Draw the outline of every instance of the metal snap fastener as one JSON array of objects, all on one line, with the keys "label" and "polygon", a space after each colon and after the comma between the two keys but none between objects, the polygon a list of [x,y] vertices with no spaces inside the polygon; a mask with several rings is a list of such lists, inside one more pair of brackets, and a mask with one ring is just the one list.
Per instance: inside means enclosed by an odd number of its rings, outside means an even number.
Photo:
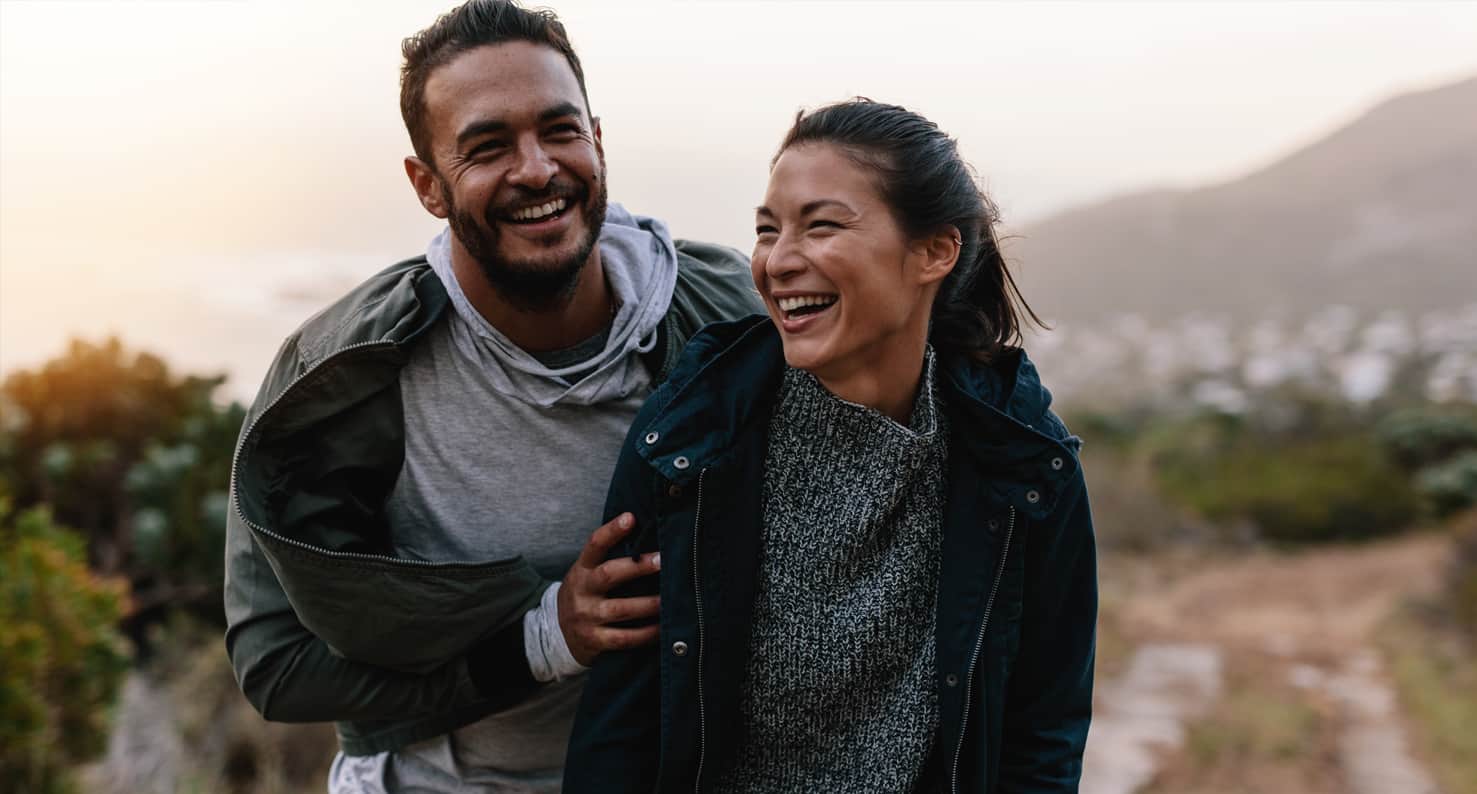
[{"label": "metal snap fastener", "polygon": [[686,642],[679,641],[674,642],[671,649],[674,655],[679,656],[685,656],[688,651],[688,646]]},{"label": "metal snap fastener", "polygon": [[673,460],[673,466],[679,470],[686,470],[690,465],[690,461],[684,456],[679,456]]},{"label": "metal snap fastener", "polygon": [[653,431],[647,434],[644,439],[645,443],[649,445],[656,443],[660,437],[658,433]]},{"label": "metal snap fastener", "polygon": [[1042,497],[1038,491],[1033,489],[1028,491],[1026,494],[1026,499],[1029,503],[1034,504],[1038,503]]},{"label": "metal snap fastener", "polygon": [[987,521],[987,526],[990,531],[995,531],[999,529],[1000,523],[997,519],[991,519]]},{"label": "metal snap fastener", "polygon": [[948,687],[956,687],[959,682],[959,678],[956,674],[950,673],[945,676],[945,682]]},{"label": "metal snap fastener", "polygon": [[671,484],[667,491],[668,496],[672,498],[680,498],[683,492],[681,485]]},{"label": "metal snap fastener", "polygon": [[1061,470],[1064,465],[1064,460],[1060,457],[1054,457],[1050,462],[1051,468],[1054,470]]}]

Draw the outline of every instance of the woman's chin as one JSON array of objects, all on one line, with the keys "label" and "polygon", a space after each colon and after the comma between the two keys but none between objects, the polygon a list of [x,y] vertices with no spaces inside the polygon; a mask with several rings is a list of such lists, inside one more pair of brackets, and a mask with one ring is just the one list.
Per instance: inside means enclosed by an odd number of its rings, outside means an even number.
[{"label": "woman's chin", "polygon": [[787,340],[782,338],[782,343],[785,360],[787,365],[793,368],[804,370],[814,373],[825,367],[830,357],[817,349],[818,345],[811,341]]}]

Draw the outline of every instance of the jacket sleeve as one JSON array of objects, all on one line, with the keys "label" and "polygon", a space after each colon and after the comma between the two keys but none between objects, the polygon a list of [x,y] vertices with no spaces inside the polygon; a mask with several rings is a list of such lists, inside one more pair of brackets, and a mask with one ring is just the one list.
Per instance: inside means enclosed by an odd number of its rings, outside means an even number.
[{"label": "jacket sleeve", "polygon": [[228,526],[228,546],[250,545],[246,553],[228,553],[226,645],[239,686],[249,702],[268,720],[287,722],[399,719],[436,713],[475,702],[516,703],[538,686],[531,674],[524,649],[521,619],[474,645],[466,655],[424,673],[400,672],[342,658],[300,624],[269,566],[251,540],[248,529],[233,519]]},{"label": "jacket sleeve", "polygon": [[[268,720],[290,722],[397,719],[440,712],[459,705],[492,701],[516,702],[537,686],[530,673],[523,645],[521,620],[475,644],[465,655],[424,673],[400,672],[346,659],[332,652],[326,643],[302,626],[272,568],[236,511],[234,487],[227,519],[224,598],[227,650],[239,685],[248,701]],[[294,338],[289,338],[279,353],[246,420],[247,428],[265,407],[303,369]]]},{"label": "jacket sleeve", "polygon": [[[660,714],[661,702],[660,643],[634,649],[606,652],[598,656],[587,676],[586,686],[575,718],[566,761],[563,789],[567,794],[583,792],[647,792],[657,790],[661,743]],[[634,422],[619,457],[605,509],[605,521],[629,510],[636,518],[633,543],[624,554],[655,550],[658,536],[651,471],[635,452],[635,438],[650,418],[651,410],[661,399],[655,394]],[[634,580],[612,596],[656,595],[660,578],[649,576]]]},{"label": "jacket sleeve", "polygon": [[1095,544],[1086,489],[1079,476],[1075,496],[1066,507],[1064,520],[1041,525],[1045,531],[1027,536],[1024,601],[1019,652],[1007,687],[1000,765],[1000,791],[1009,794],[1033,794],[1077,792],[1082,769],[1082,760],[1091,715],[1097,597]]}]

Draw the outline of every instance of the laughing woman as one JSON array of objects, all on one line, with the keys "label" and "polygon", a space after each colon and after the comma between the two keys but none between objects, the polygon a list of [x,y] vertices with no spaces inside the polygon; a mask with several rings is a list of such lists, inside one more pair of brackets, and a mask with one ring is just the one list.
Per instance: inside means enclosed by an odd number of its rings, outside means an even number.
[{"label": "laughing woman", "polygon": [[996,246],[994,207],[981,193],[951,139],[925,118],[895,106],[857,99],[800,116],[780,147],[757,222],[752,274],[770,315],[708,328],[693,339],[682,362],[633,423],[612,484],[606,514],[632,513],[640,531],[632,552],[661,551],[659,645],[604,654],[591,672],[567,758],[566,791],[860,792],[867,791],[1076,792],[1090,715],[1096,599],[1095,551],[1076,440],[1048,409],[1049,395],[1017,343],[1025,308]]}]

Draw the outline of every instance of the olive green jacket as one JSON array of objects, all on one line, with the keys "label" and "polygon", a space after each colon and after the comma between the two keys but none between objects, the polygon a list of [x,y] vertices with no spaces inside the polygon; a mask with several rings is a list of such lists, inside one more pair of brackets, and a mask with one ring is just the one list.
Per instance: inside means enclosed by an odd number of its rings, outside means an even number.
[{"label": "olive green jacket", "polygon": [[[309,320],[283,343],[247,416],[234,458],[225,563],[226,644],[241,690],[266,719],[290,722],[335,720],[344,753],[362,755],[394,749],[456,729],[525,698],[535,687],[522,645],[521,619],[549,585],[521,558],[430,563],[394,556],[382,507],[402,468],[404,433],[399,374],[417,340],[448,310],[449,296],[423,256],[390,266]],[[762,310],[743,255],[728,248],[677,240],[679,272],[672,302],[646,363],[660,382],[690,336],[705,324]]]}]

